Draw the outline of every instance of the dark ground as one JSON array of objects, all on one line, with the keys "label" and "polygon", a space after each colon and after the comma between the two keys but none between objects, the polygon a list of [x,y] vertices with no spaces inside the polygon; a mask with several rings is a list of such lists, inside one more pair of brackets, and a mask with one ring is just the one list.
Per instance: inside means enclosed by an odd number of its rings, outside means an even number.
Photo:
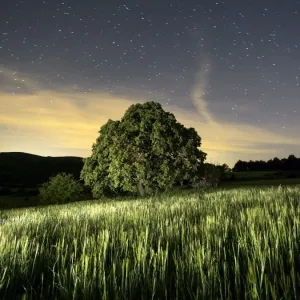
[{"label": "dark ground", "polygon": [[[14,194],[8,195],[0,195],[0,209],[6,209],[38,206],[38,198],[37,196],[38,192],[35,188],[22,189],[21,194],[17,188],[14,189]],[[267,186],[292,185],[300,184],[300,178],[293,178],[271,179],[251,179],[251,175],[250,178],[246,180],[241,180],[229,181],[221,182],[219,188],[237,188],[246,187]]]}]

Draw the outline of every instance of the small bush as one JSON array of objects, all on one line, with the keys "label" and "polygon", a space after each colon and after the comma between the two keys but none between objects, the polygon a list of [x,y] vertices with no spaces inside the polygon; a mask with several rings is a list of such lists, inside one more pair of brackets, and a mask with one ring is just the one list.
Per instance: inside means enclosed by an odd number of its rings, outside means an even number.
[{"label": "small bush", "polygon": [[50,178],[49,182],[43,183],[39,189],[39,193],[38,197],[41,204],[53,204],[66,203],[78,200],[82,198],[84,190],[82,184],[76,180],[74,178],[72,174],[60,173],[55,176]]},{"label": "small bush", "polygon": [[202,172],[203,172],[201,180],[194,185],[194,187],[206,188],[207,187],[216,187],[219,185],[220,181],[220,172],[216,166],[212,164],[207,163],[205,164],[204,164]]}]

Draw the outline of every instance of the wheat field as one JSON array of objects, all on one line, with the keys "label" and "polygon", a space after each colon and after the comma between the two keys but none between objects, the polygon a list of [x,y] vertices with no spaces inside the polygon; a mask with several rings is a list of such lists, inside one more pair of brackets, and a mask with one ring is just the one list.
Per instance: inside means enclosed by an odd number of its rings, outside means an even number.
[{"label": "wheat field", "polygon": [[165,194],[155,197],[143,199],[110,201],[93,200],[69,204],[36,208],[16,209],[6,211],[0,226],[0,299],[300,299],[300,185],[292,187],[247,188],[227,190],[188,191],[183,193]]}]

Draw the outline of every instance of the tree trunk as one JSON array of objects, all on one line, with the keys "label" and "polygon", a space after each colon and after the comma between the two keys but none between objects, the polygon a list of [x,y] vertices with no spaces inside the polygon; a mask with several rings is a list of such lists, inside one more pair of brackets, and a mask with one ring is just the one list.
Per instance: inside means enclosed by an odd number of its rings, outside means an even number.
[{"label": "tree trunk", "polygon": [[145,190],[143,185],[140,181],[138,184],[138,190],[141,197],[144,197],[145,195]]}]

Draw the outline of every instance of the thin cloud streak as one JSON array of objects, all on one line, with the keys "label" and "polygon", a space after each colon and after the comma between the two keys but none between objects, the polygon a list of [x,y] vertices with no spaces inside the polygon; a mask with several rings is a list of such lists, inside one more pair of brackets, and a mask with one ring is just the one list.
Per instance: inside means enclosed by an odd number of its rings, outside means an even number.
[{"label": "thin cloud streak", "polygon": [[195,75],[195,83],[192,89],[191,94],[191,98],[196,109],[200,116],[204,117],[205,121],[210,124],[216,124],[216,122],[211,114],[208,109],[208,105],[206,101],[205,100],[204,96],[208,83],[209,76],[211,72],[211,65],[208,59],[207,58],[203,60],[204,70],[203,69],[198,71]]}]

